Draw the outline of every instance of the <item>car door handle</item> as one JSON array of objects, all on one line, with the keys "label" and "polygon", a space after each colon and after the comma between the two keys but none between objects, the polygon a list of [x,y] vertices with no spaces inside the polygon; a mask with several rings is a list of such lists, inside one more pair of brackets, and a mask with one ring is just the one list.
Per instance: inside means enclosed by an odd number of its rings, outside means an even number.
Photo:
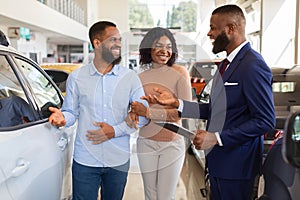
[{"label": "car door handle", "polygon": [[30,166],[30,162],[25,160],[26,159],[21,158],[17,160],[16,165],[16,166],[12,171],[11,177],[17,177],[23,174],[28,170]]},{"label": "car door handle", "polygon": [[67,139],[63,136],[62,135],[57,143],[58,147],[63,151],[66,147],[68,143],[68,139]]}]

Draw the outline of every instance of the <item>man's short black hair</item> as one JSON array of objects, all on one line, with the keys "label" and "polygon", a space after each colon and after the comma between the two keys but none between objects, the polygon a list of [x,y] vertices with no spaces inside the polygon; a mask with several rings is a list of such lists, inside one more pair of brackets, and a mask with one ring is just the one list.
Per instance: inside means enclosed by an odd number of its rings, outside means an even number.
[{"label": "man's short black hair", "polygon": [[96,37],[100,37],[104,34],[104,30],[108,27],[116,27],[116,24],[112,23],[114,22],[104,21],[100,21],[95,23],[90,27],[89,32],[89,38],[93,48],[94,48],[93,41]]},{"label": "man's short black hair", "polygon": [[224,5],[217,8],[212,12],[212,15],[217,14],[233,14],[239,16],[243,19],[245,20],[245,17],[243,12],[241,8],[238,6],[234,4],[227,4],[229,5]]}]

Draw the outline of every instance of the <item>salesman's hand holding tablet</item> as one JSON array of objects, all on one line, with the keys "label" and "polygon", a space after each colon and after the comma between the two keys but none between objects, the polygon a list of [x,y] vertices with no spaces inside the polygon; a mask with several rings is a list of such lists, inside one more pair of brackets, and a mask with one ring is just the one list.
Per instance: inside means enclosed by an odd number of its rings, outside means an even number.
[{"label": "salesman's hand holding tablet", "polygon": [[223,145],[219,143],[216,135],[218,135],[218,133],[213,133],[203,130],[196,130],[195,136],[193,140],[193,143],[196,149],[200,150],[201,149],[209,149],[215,146],[216,145],[221,146]]},{"label": "salesman's hand holding tablet", "polygon": [[200,150],[201,149],[208,149],[218,144],[218,141],[216,137],[215,133],[211,133],[204,130],[197,130],[194,132],[191,131],[174,123],[168,122],[155,122],[157,125],[162,126],[162,127],[174,132],[190,139],[193,140],[193,144],[194,144],[196,149]]}]

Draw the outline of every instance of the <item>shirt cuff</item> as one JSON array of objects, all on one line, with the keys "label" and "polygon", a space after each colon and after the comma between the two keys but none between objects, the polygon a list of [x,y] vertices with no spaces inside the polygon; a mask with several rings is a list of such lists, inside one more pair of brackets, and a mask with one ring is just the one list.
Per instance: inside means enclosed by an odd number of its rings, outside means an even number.
[{"label": "shirt cuff", "polygon": [[215,137],[216,135],[217,141],[219,146],[223,146],[222,140],[221,140],[219,132],[215,132]]},{"label": "shirt cuff", "polygon": [[136,131],[136,129],[134,128],[129,127],[125,121],[117,125],[112,126],[114,129],[115,133],[115,137],[121,137],[126,135],[130,135],[132,133]]},{"label": "shirt cuff", "polygon": [[182,113],[184,104],[183,101],[184,100],[178,99],[179,103],[179,105],[177,109],[180,113]]}]

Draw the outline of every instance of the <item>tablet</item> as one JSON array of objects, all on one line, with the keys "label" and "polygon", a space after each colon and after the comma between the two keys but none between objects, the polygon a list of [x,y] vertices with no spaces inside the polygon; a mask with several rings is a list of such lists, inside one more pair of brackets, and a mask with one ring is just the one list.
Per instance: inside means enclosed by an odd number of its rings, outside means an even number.
[{"label": "tablet", "polygon": [[155,124],[156,124],[171,131],[181,135],[190,139],[193,140],[195,136],[195,133],[183,127],[178,125],[179,124],[168,122],[155,122]]}]

